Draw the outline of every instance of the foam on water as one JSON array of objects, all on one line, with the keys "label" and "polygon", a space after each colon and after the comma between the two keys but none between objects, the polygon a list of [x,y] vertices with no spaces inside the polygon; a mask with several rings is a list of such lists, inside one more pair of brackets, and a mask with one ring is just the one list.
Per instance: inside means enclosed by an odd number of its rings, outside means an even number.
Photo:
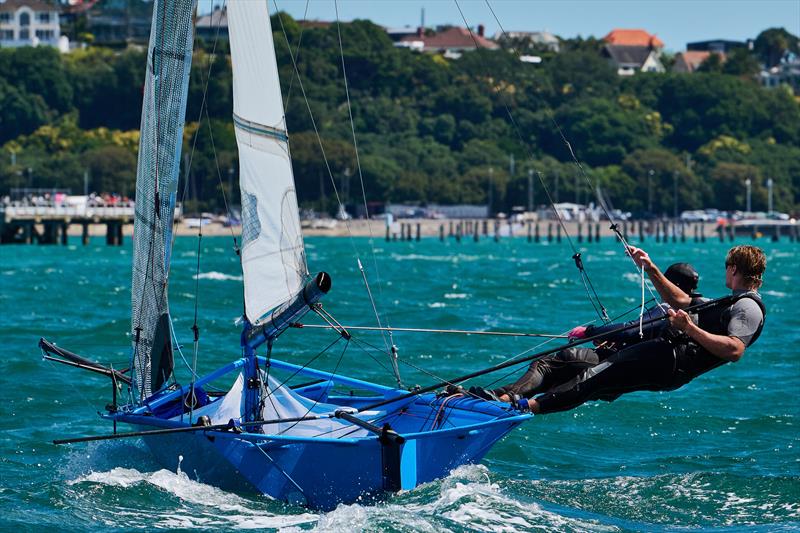
[{"label": "foam on water", "polygon": [[242,281],[243,277],[242,276],[232,275],[214,271],[208,272],[193,275],[193,279],[200,279],[220,281]]},{"label": "foam on water", "polygon": [[[491,450],[481,466],[460,467],[448,477],[380,500],[365,500],[322,514],[247,493],[230,493],[162,468],[140,441],[115,441],[59,447],[45,444],[54,438],[109,433],[111,425],[94,416],[112,397],[107,378],[40,362],[35,344],[40,334],[92,359],[124,369],[130,362],[130,254],[98,242],[89,247],[17,247],[2,260],[0,310],[4,349],[0,370],[11,386],[3,387],[9,416],[0,417],[0,506],[6,529],[93,531],[99,529],[197,529],[218,531],[249,528],[303,530],[437,531],[584,530],[664,531],[677,529],[754,528],[764,531],[800,529],[800,446],[796,392],[800,387],[800,375],[791,345],[799,322],[791,306],[798,253],[796,243],[759,242],[770,254],[763,295],[770,312],[762,337],[738,364],[721,366],[673,393],[631,393],[612,403],[591,403],[570,412],[539,417],[515,430]],[[386,243],[378,254],[381,284],[376,283],[371,261],[365,261],[378,309],[394,327],[486,329],[557,333],[596,317],[564,242],[529,244],[523,239],[442,244],[430,238],[417,243]],[[200,372],[206,374],[238,357],[240,328],[232,322],[242,308],[239,265],[226,237],[210,237],[203,258],[201,294],[194,299],[197,240],[177,238],[170,285],[171,309],[178,343],[189,346],[195,301],[200,303]],[[401,356],[404,383],[411,386],[467,373],[546,346],[537,339],[394,334]],[[373,313],[346,240],[315,238],[312,268],[330,271],[336,283],[324,306],[344,324],[364,324]],[[639,307],[639,279],[617,242],[607,239],[580,248],[593,285],[612,314]],[[726,293],[721,268],[729,243],[647,243],[647,250],[660,266],[690,258],[702,273],[701,291],[712,298]],[[307,362],[327,344],[330,331],[288,331],[276,345],[276,357],[295,363]],[[339,373],[391,385],[390,373],[358,350],[346,350]],[[512,381],[522,367],[471,381],[467,385],[489,386],[493,380]],[[313,367],[333,371],[343,354],[332,350],[314,361]],[[181,361],[175,366],[179,381],[185,383],[189,373]],[[367,249],[367,240],[356,238],[356,246]]]},{"label": "foam on water", "polygon": [[373,528],[384,524],[391,529],[413,531],[460,531],[467,530],[494,532],[499,531],[513,532],[522,530],[599,531],[617,531],[615,527],[604,526],[595,520],[570,518],[548,510],[534,502],[521,502],[506,494],[500,486],[491,480],[489,470],[483,465],[467,465],[456,469],[446,478],[400,494],[384,504],[369,506],[355,505],[341,505],[335,510],[322,516],[317,525],[320,530],[348,532],[366,527]]},{"label": "foam on water", "polygon": [[115,488],[131,489],[139,485],[146,485],[164,492],[180,501],[180,504],[170,512],[161,514],[153,525],[168,528],[198,527],[202,528],[229,527],[250,529],[279,528],[296,525],[312,523],[318,519],[318,515],[306,512],[295,514],[277,514],[266,510],[263,502],[255,502],[206,484],[192,480],[179,470],[177,473],[162,469],[151,473],[144,473],[135,469],[118,467],[104,472],[93,472],[68,482],[68,486],[92,485]]}]

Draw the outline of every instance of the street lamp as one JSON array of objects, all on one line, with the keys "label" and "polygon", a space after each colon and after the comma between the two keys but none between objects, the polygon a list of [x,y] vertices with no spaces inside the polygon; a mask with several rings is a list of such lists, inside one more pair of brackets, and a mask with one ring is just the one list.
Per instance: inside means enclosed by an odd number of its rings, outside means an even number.
[{"label": "street lamp", "polygon": [[673,173],[673,201],[674,205],[673,218],[677,220],[678,216],[678,181],[679,173],[676,169]]},{"label": "street lamp", "polygon": [[229,197],[228,199],[230,205],[233,203],[233,184],[232,186],[234,173],[235,172],[233,167],[228,167],[228,191],[227,193]]},{"label": "street lamp", "polygon": [[746,192],[746,212],[749,213],[751,212],[751,188],[752,182],[749,178],[745,180]]},{"label": "street lamp", "polygon": [[654,174],[654,170],[650,169],[648,173],[648,191],[647,195],[648,199],[648,214],[652,214],[653,210],[652,201],[652,181]]},{"label": "street lamp", "polygon": [[528,213],[533,211],[534,198],[533,193],[533,169],[529,169],[528,172]]},{"label": "street lamp", "polygon": [[773,210],[773,179],[769,178],[766,183],[767,183],[768,191],[768,210],[769,214],[772,214]]},{"label": "street lamp", "polygon": [[493,198],[493,167],[489,167],[489,175],[488,198],[488,215],[491,215],[492,210]]}]

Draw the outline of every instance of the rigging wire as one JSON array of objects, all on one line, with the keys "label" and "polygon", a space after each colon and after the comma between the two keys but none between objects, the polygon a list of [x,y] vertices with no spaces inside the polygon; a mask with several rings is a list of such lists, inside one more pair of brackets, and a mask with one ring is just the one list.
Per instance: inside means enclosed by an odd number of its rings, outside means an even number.
[{"label": "rigging wire", "polygon": [[[503,361],[502,363],[526,356],[530,352],[548,344],[554,341],[556,339],[549,339],[517,354]],[[493,381],[487,384],[487,387],[491,387],[497,383],[506,379],[520,370],[515,368],[514,369],[503,375],[497,378]],[[636,310],[639,306],[638,304],[624,312],[617,315],[611,319],[610,323],[614,323],[618,320]],[[580,324],[583,326],[587,326],[596,321],[594,320]],[[656,300],[652,299],[646,303],[650,303]],[[565,334],[570,330],[564,332]]]},{"label": "rigging wire", "polygon": [[[284,102],[284,114],[288,108],[295,79],[295,72],[293,71],[290,79],[289,84]],[[305,25],[301,25],[296,48],[294,55],[295,60],[299,55],[302,43],[302,39],[305,31]],[[306,0],[306,2],[303,16],[303,20],[307,20],[308,12],[310,4],[310,0]],[[291,56],[291,48],[289,52]]]},{"label": "rigging wire", "polygon": [[[545,110],[567,148],[570,155],[580,174],[591,190],[595,190],[598,199],[598,203],[609,221],[611,229],[624,247],[625,253],[635,265],[638,274],[639,269],[634,260],[630,252],[632,247],[619,230],[618,225],[608,209],[606,204],[599,190],[588,176],[583,166],[578,159],[575,154],[571,144],[564,133],[562,128],[556,120],[554,114],[550,108],[546,106]],[[500,29],[502,36],[508,35],[488,0],[484,0],[495,21]],[[652,297],[656,298],[652,288],[648,284],[648,289]],[[514,54],[519,58],[519,54],[514,49]],[[477,47],[477,43],[473,36],[473,40]],[[506,110],[510,113],[510,111],[506,105]],[[472,36],[472,31],[467,27]],[[458,0],[453,0],[455,1],[458,6]]]},{"label": "rigging wire", "polygon": [[[334,0],[334,4],[336,16],[337,33],[347,105],[349,120],[356,159],[357,172],[359,177],[366,220],[369,233],[369,243],[377,280],[379,295],[383,301],[382,286],[374,245],[374,236],[367,202],[363,175],[353,117],[343,46],[338,6],[338,0]],[[358,264],[376,319],[379,328],[383,327],[362,263],[359,258]],[[387,351],[393,348],[392,353],[396,353],[394,341],[391,330],[388,330],[388,341],[386,335],[382,333],[383,340],[386,345]],[[399,371],[393,356],[393,366],[398,385],[402,387]],[[390,326],[388,316],[385,312],[387,326]]]},{"label": "rigging wire", "polygon": [[[195,282],[194,314],[193,323],[191,329],[193,333],[193,351],[191,375],[190,400],[190,414],[189,419],[191,425],[194,421],[193,416],[196,402],[195,380],[199,346],[199,329],[197,321],[198,317],[199,297],[199,290],[202,243],[202,228],[203,226],[202,221],[198,226],[197,255]],[[197,185],[195,184],[195,190]]]},{"label": "rigging wire", "polygon": [[348,331],[373,331],[388,330],[395,332],[430,333],[473,335],[518,337],[566,338],[566,335],[560,334],[529,333],[523,332],[503,332],[472,330],[442,329],[417,328],[387,327],[383,328],[364,326],[353,326],[308,324],[294,323],[290,326],[300,329],[310,328],[311,329],[335,329],[342,328]]},{"label": "rigging wire", "polygon": [[[207,106],[205,110],[207,126],[208,124],[209,137],[214,158],[216,172],[220,189],[226,212],[229,222],[231,218],[231,212],[222,178],[221,172],[212,129],[210,117]],[[231,224],[229,223],[229,228],[234,245],[234,250],[240,261],[240,268],[241,266],[241,252],[236,235]]]},{"label": "rigging wire", "polygon": [[[336,376],[340,365],[343,359],[344,355],[348,348],[350,344],[350,340],[348,339],[340,354],[336,364],[331,374],[331,379]],[[319,403],[319,399],[315,399],[312,404],[308,408],[303,416],[306,416],[313,411],[314,407]],[[298,420],[288,427],[280,431],[278,434],[283,434],[295,427],[295,426],[301,422]]]},{"label": "rigging wire", "polygon": [[[311,108],[299,70],[295,56],[292,55],[287,31],[281,17],[278,17],[282,32],[289,52],[294,72],[297,77],[298,84],[304,99],[309,116],[331,184],[338,205],[340,209],[344,208],[328,159],[324,147],[317,123]],[[345,226],[347,230],[350,243],[357,260],[360,262],[360,257],[357,249],[349,220],[345,219]],[[280,10],[277,0],[273,0],[277,12]],[[371,294],[368,290],[369,297],[372,298]]]},{"label": "rigging wire", "polygon": [[[590,302],[600,318],[605,322],[609,321],[608,313],[605,307],[602,303],[586,271],[580,254],[571,239],[561,216],[555,206],[555,204],[550,194],[541,172],[537,171],[537,174],[549,201],[556,218],[563,229],[573,253],[572,257],[579,272]],[[524,148],[531,163],[535,164],[535,158],[532,149],[523,137],[521,130],[508,105],[501,97],[501,101],[520,143]],[[481,48],[462,10],[458,0],[453,0],[456,6],[477,51]]]}]

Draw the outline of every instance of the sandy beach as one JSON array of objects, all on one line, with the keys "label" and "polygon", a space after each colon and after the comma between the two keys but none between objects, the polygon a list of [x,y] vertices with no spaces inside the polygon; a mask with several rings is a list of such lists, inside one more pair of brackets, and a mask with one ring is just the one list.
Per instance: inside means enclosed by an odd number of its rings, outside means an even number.
[{"label": "sandy beach", "polygon": [[[489,235],[494,235],[496,226],[501,237],[526,237],[528,233],[527,225],[516,223],[511,225],[505,220],[490,220],[444,220],[422,219],[401,219],[393,223],[389,231],[390,239],[395,236],[399,239],[410,232],[411,237],[416,238],[418,226],[421,237],[438,237],[442,231],[445,237],[457,234],[461,223],[461,234],[467,237],[473,236],[477,225],[477,230],[480,235],[484,235],[484,221]],[[338,221],[334,227],[314,227],[304,224],[303,231],[304,236],[323,236],[340,237],[345,236],[385,238],[387,233],[385,220],[360,220]],[[238,236],[241,232],[241,227],[226,227],[219,223],[213,222],[203,226],[202,230],[203,236],[228,236],[232,233]],[[585,237],[590,226],[594,237],[599,226],[600,237],[608,237],[614,235],[607,221],[580,224],[581,232]],[[540,237],[545,240],[549,228],[555,239],[559,224],[555,221],[548,220],[538,222]],[[175,233],[179,236],[193,236],[198,234],[198,228],[188,226],[184,220],[175,226]],[[89,229],[89,236],[106,236],[106,224],[90,224]],[[568,234],[572,237],[579,235],[579,222],[566,221],[564,225]],[[74,224],[69,226],[68,235],[79,236],[83,233],[80,225]],[[686,223],[685,228],[687,238],[694,236],[694,228],[702,223]],[[627,230],[630,235],[638,234],[638,222],[627,222]],[[705,236],[714,236],[715,223],[705,223]],[[126,224],[123,228],[123,236],[130,237],[133,231],[133,224]],[[531,231],[535,232],[536,223],[532,223]],[[644,222],[646,232],[648,223]]]}]

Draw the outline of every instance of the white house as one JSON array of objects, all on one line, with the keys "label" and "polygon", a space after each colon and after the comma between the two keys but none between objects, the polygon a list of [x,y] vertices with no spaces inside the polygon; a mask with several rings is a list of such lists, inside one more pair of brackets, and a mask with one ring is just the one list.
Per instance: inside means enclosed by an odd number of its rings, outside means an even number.
[{"label": "white house", "polygon": [[760,80],[763,86],[771,88],[786,85],[791,87],[796,95],[800,94],[800,57],[792,53],[787,51],[778,65],[761,71],[760,76]]},{"label": "white house", "polygon": [[656,72],[663,73],[665,69],[659,58],[659,50],[644,46],[606,45],[603,49],[603,54],[617,69],[618,75],[625,76],[633,75],[637,72]]},{"label": "white house", "polygon": [[0,0],[0,47],[36,46],[40,44],[59,47],[63,51],[68,51],[68,41],[60,34],[59,11],[58,5],[39,0]]},{"label": "white house", "polygon": [[[532,44],[539,45],[551,51],[556,52],[560,52],[560,41],[558,37],[550,32],[546,31],[508,31],[504,36],[510,39],[528,39]],[[499,39],[503,35],[495,34],[495,40]]]}]

